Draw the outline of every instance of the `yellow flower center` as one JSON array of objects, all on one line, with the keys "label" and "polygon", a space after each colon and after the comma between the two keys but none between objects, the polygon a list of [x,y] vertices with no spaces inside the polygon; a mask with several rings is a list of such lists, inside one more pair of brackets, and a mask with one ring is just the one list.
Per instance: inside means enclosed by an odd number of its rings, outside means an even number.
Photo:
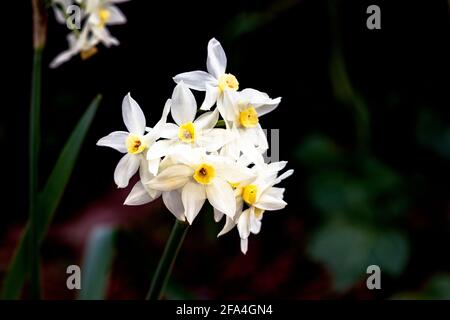
[{"label": "yellow flower center", "polygon": [[245,202],[249,205],[251,206],[252,205],[256,202],[257,192],[257,186],[252,184],[245,186],[242,193],[242,197]]},{"label": "yellow flower center", "polygon": [[139,136],[133,134],[129,134],[126,140],[126,145],[128,153],[133,154],[138,154],[142,152],[146,149],[146,145],[143,143],[142,142]]},{"label": "yellow flower center", "polygon": [[215,177],[216,176],[216,172],[214,167],[208,164],[204,163],[203,162],[195,171],[193,177],[199,184],[204,184],[202,185],[210,184]]},{"label": "yellow flower center", "polygon": [[102,28],[105,26],[109,19],[111,15],[110,11],[106,9],[100,9],[98,13],[99,19],[99,27]]},{"label": "yellow flower center", "polygon": [[239,122],[243,127],[247,128],[251,128],[255,127],[258,123],[259,122],[258,115],[254,107],[249,107],[240,112],[239,117]]},{"label": "yellow flower center", "polygon": [[180,126],[179,129],[178,136],[181,141],[189,143],[194,142],[195,138],[195,127],[193,123],[191,121]]},{"label": "yellow flower center", "polygon": [[220,93],[227,89],[234,91],[237,91],[239,87],[239,83],[234,75],[230,74],[224,74],[220,76],[218,85]]},{"label": "yellow flower center", "polygon": [[80,53],[80,56],[82,60],[86,60],[94,55],[98,52],[98,49],[95,47],[91,47],[91,48],[84,50],[83,49]]}]

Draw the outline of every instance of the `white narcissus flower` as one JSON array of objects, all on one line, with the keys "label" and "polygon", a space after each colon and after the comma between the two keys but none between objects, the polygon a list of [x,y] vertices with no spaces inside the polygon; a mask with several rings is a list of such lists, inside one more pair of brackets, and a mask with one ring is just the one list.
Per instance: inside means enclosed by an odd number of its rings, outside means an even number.
[{"label": "white narcissus flower", "polygon": [[[236,203],[242,203],[248,207],[233,219],[227,217],[225,225],[218,236],[220,236],[230,231],[237,225],[238,230],[241,240],[241,251],[246,254],[248,246],[248,238],[251,233],[256,234],[260,232],[262,216],[265,211],[274,211],[283,209],[288,204],[283,200],[284,188],[273,187],[294,173],[293,170],[289,170],[277,177],[278,172],[286,166],[287,162],[275,162],[277,163],[265,164],[252,170],[257,174],[257,178],[252,183],[243,183],[235,187]],[[217,218],[221,218],[219,215]]]},{"label": "white narcissus flower", "polygon": [[[97,45],[102,42],[107,48],[113,45],[119,45],[119,41],[110,34],[106,26],[111,25],[123,24],[127,21],[125,16],[115,4],[130,1],[128,0],[77,0],[76,3],[81,7],[82,19],[85,21],[81,30],[74,30],[67,36],[69,48],[61,53],[51,62],[50,67],[55,68],[67,61],[77,54],[84,60],[98,52]],[[57,0],[54,7],[58,6],[64,10],[74,2],[69,0]],[[57,21],[61,23],[66,22],[67,17],[57,7],[55,14]]]},{"label": "white narcissus flower", "polygon": [[203,147],[209,152],[213,152],[218,150],[225,144],[233,140],[234,136],[229,130],[214,128],[218,121],[219,115],[218,111],[207,112],[201,115],[196,119],[197,107],[196,101],[194,96],[188,87],[181,81],[174,89],[172,97],[171,114],[176,123],[166,123],[160,137],[167,139],[158,141],[150,147],[146,157],[150,160],[168,155],[178,145],[186,145],[194,147]]},{"label": "white narcissus flower", "polygon": [[[152,130],[145,135],[146,125],[146,120],[144,114],[136,101],[128,93],[123,100],[122,107],[122,114],[124,122],[129,132],[121,131],[115,131],[99,140],[96,145],[110,147],[119,151],[125,154],[119,162],[114,173],[114,178],[115,182],[119,188],[123,188],[127,187],[129,180],[137,171],[141,163],[142,158],[146,159],[146,154],[148,147],[152,145],[159,137],[163,126],[166,122],[167,116],[170,110],[170,99],[168,99],[164,108],[162,117]],[[160,159],[155,159],[149,161],[147,170],[152,174],[156,174],[159,166]]]},{"label": "white narcissus flower", "polygon": [[85,6],[85,10],[88,16],[87,21],[87,26],[92,32],[95,37],[106,46],[109,47],[112,45],[118,45],[119,41],[115,38],[111,36],[106,26],[123,24],[127,22],[125,15],[121,11],[114,3],[127,2],[123,0],[86,0]]},{"label": "white narcissus flower", "polygon": [[259,118],[275,109],[279,105],[281,98],[272,99],[265,93],[252,89],[244,89],[243,91],[237,92],[226,92],[224,100],[224,110],[226,110],[225,120],[230,123],[230,127],[236,128],[239,134],[238,142],[244,142],[245,145],[251,145],[257,147],[261,153],[268,149],[268,145],[267,138],[259,122]]},{"label": "white narcissus flower", "polygon": [[[184,215],[189,223],[191,224],[201,209],[206,199],[213,207],[233,219],[236,211],[236,205],[234,192],[231,185],[233,181],[238,181],[251,178],[252,174],[248,168],[242,167],[235,162],[223,157],[206,154],[205,150],[200,148],[192,148],[184,146],[178,146],[177,151],[172,154],[172,158],[177,160],[178,164],[174,164],[161,171],[157,176],[147,184],[150,188],[162,191],[177,191],[184,209]],[[176,192],[171,195],[177,197]]]},{"label": "white narcissus flower", "polygon": [[68,61],[74,56],[80,54],[81,58],[84,60],[94,55],[97,51],[96,47],[99,43],[99,39],[93,36],[90,33],[88,28],[84,28],[81,33],[77,34],[73,32],[67,35],[67,40],[69,45],[68,49],[62,52],[55,57],[50,64],[50,68],[55,68]]},{"label": "white narcissus flower", "polygon": [[224,118],[225,116],[225,111],[223,108],[223,93],[226,91],[237,91],[239,87],[239,83],[235,76],[229,73],[226,73],[227,60],[226,55],[219,41],[214,38],[209,41],[208,45],[207,68],[208,72],[202,71],[195,71],[182,73],[177,75],[173,78],[176,83],[183,81],[192,89],[200,91],[206,91],[205,99],[201,107],[202,110],[209,110],[217,101],[217,107]]},{"label": "white narcissus flower", "polygon": [[[162,194],[163,201],[168,210],[180,221],[185,221],[184,208],[181,199],[181,195],[179,190],[175,190],[162,192],[158,190],[151,189],[148,184],[149,181],[155,177],[147,170],[148,166],[145,162],[148,161],[143,158],[141,160],[142,162],[139,170],[140,176],[140,180],[135,185],[124,202],[124,204],[130,206],[147,204],[158,198]],[[159,170],[161,171],[175,163],[169,156],[163,159],[160,163]]]}]

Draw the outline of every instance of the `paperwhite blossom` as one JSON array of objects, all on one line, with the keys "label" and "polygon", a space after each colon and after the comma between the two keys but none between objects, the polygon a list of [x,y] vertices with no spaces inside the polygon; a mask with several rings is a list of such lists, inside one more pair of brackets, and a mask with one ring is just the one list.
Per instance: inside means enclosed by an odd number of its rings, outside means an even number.
[{"label": "paperwhite blossom", "polygon": [[209,152],[213,152],[218,150],[225,144],[233,140],[234,136],[231,131],[218,128],[214,128],[218,122],[219,114],[217,110],[204,113],[195,119],[197,111],[197,106],[194,95],[184,83],[180,82],[175,88],[172,96],[171,115],[176,123],[168,123],[164,125],[164,129],[161,135],[166,140],[159,140],[149,148],[147,155],[149,160],[162,157],[167,155],[179,145],[185,145],[193,147],[203,147]]},{"label": "paperwhite blossom", "polygon": [[[240,210],[237,211],[237,215],[233,218],[227,217],[224,227],[219,234],[220,236],[230,231],[237,225],[238,230],[241,240],[241,251],[246,254],[248,246],[248,238],[250,233],[257,234],[260,232],[262,216],[265,211],[276,211],[284,208],[287,204],[283,199],[284,188],[273,187],[286,178],[293,174],[293,170],[289,170],[277,177],[278,172],[286,166],[287,162],[274,162],[276,163],[266,164],[261,167],[255,167],[253,170],[257,176],[256,181],[243,183],[235,186],[236,203],[240,206]],[[215,212],[216,221],[220,220],[221,216],[221,212]],[[243,210],[244,206],[248,208]]]},{"label": "paperwhite blossom", "polygon": [[[99,140],[98,145],[109,146],[125,154],[117,166],[114,177],[117,185],[122,188],[127,186],[130,178],[139,170],[140,179],[132,188],[124,203],[128,205],[142,205],[161,197],[168,210],[179,220],[192,224],[207,200],[214,208],[214,218],[217,223],[225,216],[225,224],[218,236],[224,235],[236,226],[241,240],[241,251],[245,254],[248,248],[248,236],[259,233],[264,212],[279,210],[285,208],[284,189],[275,186],[292,174],[293,169],[278,175],[286,166],[285,160],[266,164],[262,155],[269,148],[266,136],[259,122],[260,117],[274,110],[279,105],[281,98],[272,99],[265,93],[252,89],[238,90],[239,84],[234,76],[226,73],[227,58],[219,42],[213,38],[208,45],[207,72],[199,71],[183,73],[174,77],[176,85],[164,108],[162,116],[154,128],[147,127],[143,112],[129,94],[123,101],[123,118],[129,132],[117,131]],[[92,29],[101,28],[102,18],[98,10],[100,4],[114,12],[113,1],[91,0],[85,10],[89,14],[88,23]],[[79,52],[92,45],[89,41],[103,42],[102,36],[93,31],[85,38],[73,43],[70,53]],[[205,98],[199,110],[191,89],[205,92]],[[169,112],[174,123],[166,122]],[[225,129],[217,127],[219,123],[225,123]],[[209,111],[215,104],[216,108]]]},{"label": "paperwhite blossom", "polygon": [[[115,182],[119,188],[123,188],[127,187],[129,180],[137,171],[142,163],[142,159],[146,160],[146,154],[148,147],[152,145],[159,137],[163,126],[166,122],[167,116],[170,110],[170,98],[166,103],[164,108],[162,117],[152,130],[145,134],[146,126],[146,120],[143,112],[135,100],[128,93],[122,104],[122,114],[124,122],[129,132],[121,131],[115,131],[97,141],[97,145],[110,147],[120,152],[125,154],[119,162],[114,173],[114,178]],[[148,162],[146,170],[153,174],[156,174],[159,166],[160,158]]]},{"label": "paperwhite blossom", "polygon": [[229,159],[219,156],[207,154],[205,150],[200,148],[193,149],[185,146],[179,146],[172,156],[178,163],[170,166],[163,170],[147,184],[150,188],[162,191],[173,191],[178,190],[184,209],[184,215],[189,223],[191,224],[203,206],[206,198],[213,207],[231,218],[235,217],[236,206],[234,192],[232,188],[232,182],[251,178],[253,173],[247,168],[239,165],[235,162]]},{"label": "paperwhite blossom", "polygon": [[226,55],[219,41],[214,38],[208,42],[207,68],[208,72],[202,71],[195,71],[182,73],[177,75],[173,78],[176,83],[183,81],[185,82],[187,86],[195,90],[206,91],[205,99],[201,107],[202,110],[209,110],[217,101],[217,107],[224,118],[226,113],[223,107],[223,94],[227,91],[237,91],[239,87],[239,83],[235,76],[229,73],[226,73],[227,60]]},{"label": "paperwhite blossom", "polygon": [[75,4],[79,6],[81,10],[81,17],[83,24],[81,30],[74,29],[68,34],[67,39],[69,44],[69,48],[56,56],[49,66],[55,68],[75,56],[79,54],[83,60],[87,59],[93,55],[98,51],[97,46],[100,42],[107,47],[120,44],[118,40],[110,34],[106,26],[113,25],[123,24],[127,21],[125,16],[115,4],[130,1],[128,0],[79,0],[75,1],[65,0],[56,0],[53,6],[55,13],[56,20],[61,23],[65,23],[68,18],[66,10],[70,5]]}]

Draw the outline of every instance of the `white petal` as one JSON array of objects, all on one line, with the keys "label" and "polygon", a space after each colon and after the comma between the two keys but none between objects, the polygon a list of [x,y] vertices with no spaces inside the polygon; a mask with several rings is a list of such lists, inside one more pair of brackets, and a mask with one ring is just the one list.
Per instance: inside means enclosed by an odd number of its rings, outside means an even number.
[{"label": "white petal", "polygon": [[242,213],[238,219],[237,226],[239,234],[241,239],[247,239],[250,234],[250,220],[249,222],[250,214],[250,209],[246,209],[246,210],[242,212]]},{"label": "white petal", "polygon": [[264,104],[260,105],[259,107],[255,107],[259,117],[264,115],[272,111],[278,106],[281,101],[281,98],[279,97],[275,99],[271,99]]},{"label": "white petal", "polygon": [[186,218],[190,225],[191,224],[200,211],[206,199],[205,188],[204,186],[194,182],[189,182],[182,188],[182,200],[185,211],[184,214]]},{"label": "white petal", "polygon": [[152,143],[161,137],[166,127],[167,123],[167,118],[170,111],[172,101],[170,100],[172,99],[167,99],[167,100],[163,109],[162,117],[161,118],[154,127],[153,129],[149,128],[149,132],[145,137],[147,143]]},{"label": "white petal", "polygon": [[240,149],[245,156],[253,163],[257,165],[261,165],[264,164],[264,159],[261,153],[256,149],[254,145],[245,139],[240,139],[239,144]]},{"label": "white petal", "polygon": [[220,178],[216,177],[210,184],[206,186],[206,191],[207,197],[212,206],[223,213],[233,219],[236,209],[236,203],[234,193],[232,188],[230,184]]},{"label": "white petal", "polygon": [[180,188],[186,184],[194,172],[191,168],[185,165],[174,165],[165,169],[154,178],[147,184],[150,188],[162,191],[169,191],[174,190]]},{"label": "white petal", "polygon": [[146,189],[143,185],[141,181],[138,181],[134,186],[126,199],[124,203],[124,205],[131,205],[129,206],[142,205],[148,203],[154,200],[148,193]]},{"label": "white petal", "polygon": [[208,45],[207,68],[208,72],[214,76],[215,78],[219,78],[222,74],[224,74],[226,69],[227,61],[226,55],[219,41],[214,38],[209,41]]},{"label": "white petal", "polygon": [[206,91],[205,98],[200,108],[202,110],[210,110],[210,109],[216,102],[219,94],[219,90],[217,86],[206,85]]},{"label": "white petal", "polygon": [[109,5],[107,9],[110,13],[110,15],[107,22],[108,25],[112,25],[123,24],[127,22],[127,20],[125,16],[118,7],[111,5],[110,7]]},{"label": "white petal", "polygon": [[110,147],[122,153],[126,153],[127,151],[126,144],[126,140],[129,134],[128,132],[120,131],[115,131],[104,137],[100,139],[97,143],[98,146],[103,146]]},{"label": "white petal", "polygon": [[272,211],[277,210],[283,209],[287,204],[282,198],[280,198],[278,194],[274,194],[269,192],[264,192],[259,198],[257,202],[254,206],[260,209]]},{"label": "white petal", "polygon": [[241,252],[245,255],[248,250],[248,239],[242,239],[240,240],[240,244]]},{"label": "white petal", "polygon": [[236,225],[236,224],[232,218],[226,217],[226,221],[224,226],[222,230],[219,232],[218,237],[223,235],[227,233],[233,229]]},{"label": "white petal", "polygon": [[196,142],[201,147],[205,148],[209,152],[217,151],[224,145],[232,141],[234,137],[231,132],[225,129],[212,129],[203,134],[199,135]]},{"label": "white petal", "polygon": [[148,148],[147,157],[147,159],[158,159],[169,154],[170,149],[171,147],[174,143],[174,141],[170,140],[159,140],[153,144]]},{"label": "white petal", "polygon": [[162,194],[162,198],[164,203],[167,208],[177,219],[181,221],[185,221],[184,210],[183,204],[181,199],[181,195],[180,191],[176,190],[172,190],[174,191],[163,192]]},{"label": "white petal", "polygon": [[207,85],[213,86],[217,86],[218,80],[208,73],[203,71],[194,71],[182,73],[177,75],[173,78],[176,83],[183,81],[189,88],[200,91],[205,91]]},{"label": "white petal", "polygon": [[267,137],[260,124],[259,123],[255,129],[254,127],[254,129],[256,136],[256,141],[255,145],[260,149],[265,151],[266,150],[269,148]]},{"label": "white petal", "polygon": [[215,208],[213,208],[214,214],[214,218],[215,222],[219,222],[222,218],[224,214],[222,214],[224,213],[220,211]]},{"label": "white petal", "polygon": [[143,135],[145,131],[146,126],[146,122],[145,117],[143,112],[136,101],[131,97],[130,93],[128,93],[123,100],[122,105],[122,114],[124,122],[129,132],[135,134],[139,135]]},{"label": "white petal", "polygon": [[166,123],[162,128],[160,134],[161,138],[170,139],[177,137],[179,129],[179,126],[175,124],[171,123]]},{"label": "white petal", "polygon": [[50,64],[50,68],[57,68],[57,67],[71,59],[73,56],[79,53],[79,50],[75,48],[76,49],[71,48],[62,52],[55,57]]},{"label": "white petal", "polygon": [[94,34],[94,38],[97,39],[103,43],[106,47],[110,47],[114,45],[116,46],[120,44],[120,42],[116,38],[111,35],[106,27],[104,27],[100,28],[95,26],[91,28],[92,33]]},{"label": "white petal", "polygon": [[254,178],[254,174],[252,170],[237,163],[232,160],[224,158],[220,161],[216,161],[215,165],[217,170],[217,174],[228,182],[235,183]]},{"label": "white petal", "polygon": [[160,158],[154,158],[156,159],[152,159],[148,160],[148,169],[149,173],[150,173],[155,176],[158,174],[159,166],[160,162]]},{"label": "white petal", "polygon": [[130,179],[137,171],[139,167],[140,161],[140,157],[136,155],[127,154],[122,157],[117,166],[114,173],[114,178],[115,182],[119,188],[123,188],[127,187]]},{"label": "white petal", "polygon": [[[256,218],[254,214],[250,214],[249,220],[250,226],[250,232],[254,234],[258,234],[260,232],[261,226],[261,221]],[[253,210],[255,209],[253,208],[252,208]]]},{"label": "white petal", "polygon": [[211,112],[207,112],[199,116],[194,122],[195,126],[197,130],[205,130],[214,128],[218,121],[219,115],[219,113],[217,109]]},{"label": "white petal", "polygon": [[175,88],[173,92],[172,99],[171,113],[173,118],[175,122],[179,125],[194,121],[197,109],[195,98],[190,89],[181,81]]}]

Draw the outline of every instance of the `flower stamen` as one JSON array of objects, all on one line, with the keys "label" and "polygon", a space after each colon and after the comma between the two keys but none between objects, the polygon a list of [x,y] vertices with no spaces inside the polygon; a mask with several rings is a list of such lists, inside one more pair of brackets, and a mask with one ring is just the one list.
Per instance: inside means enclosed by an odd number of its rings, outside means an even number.
[{"label": "flower stamen", "polygon": [[220,93],[226,90],[227,89],[234,91],[237,91],[239,87],[239,83],[234,75],[230,74],[224,74],[220,76],[218,85]]},{"label": "flower stamen", "polygon": [[179,128],[178,136],[180,140],[184,142],[191,143],[195,141],[195,127],[193,123],[191,122],[181,125]]},{"label": "flower stamen", "polygon": [[251,184],[244,187],[242,194],[242,197],[245,202],[250,206],[254,204],[256,202],[257,194],[258,189],[256,185]]},{"label": "flower stamen", "polygon": [[147,146],[142,142],[139,136],[133,134],[129,134],[126,140],[126,144],[128,153],[133,154],[138,154],[142,152],[146,149]]},{"label": "flower stamen", "polygon": [[208,164],[204,163],[197,167],[197,168],[194,173],[193,178],[200,184],[207,185],[205,184],[210,184],[215,177],[216,176],[216,172],[214,167]]},{"label": "flower stamen", "polygon": [[252,128],[256,126],[259,122],[258,115],[255,109],[255,108],[251,106],[241,111],[239,115],[239,122],[243,127],[248,128]]}]

